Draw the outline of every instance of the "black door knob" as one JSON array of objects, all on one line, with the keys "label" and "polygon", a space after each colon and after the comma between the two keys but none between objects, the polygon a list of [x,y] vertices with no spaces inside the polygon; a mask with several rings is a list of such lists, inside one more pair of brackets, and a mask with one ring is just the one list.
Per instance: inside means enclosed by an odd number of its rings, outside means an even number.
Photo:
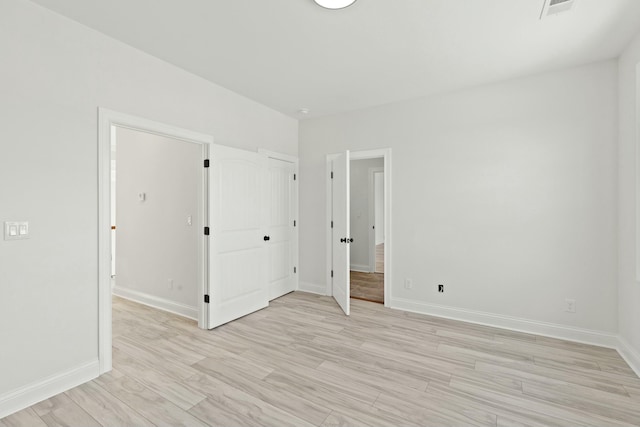
[{"label": "black door knob", "polygon": [[270,240],[270,236],[264,236],[264,241],[269,241]]}]

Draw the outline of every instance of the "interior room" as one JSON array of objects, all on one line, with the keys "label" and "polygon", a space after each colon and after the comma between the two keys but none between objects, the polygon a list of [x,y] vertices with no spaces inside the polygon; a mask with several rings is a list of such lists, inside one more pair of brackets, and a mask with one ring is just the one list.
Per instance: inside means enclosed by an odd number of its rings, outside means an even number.
[{"label": "interior room", "polygon": [[350,297],[384,304],[384,158],[375,158],[371,159],[350,160],[350,235],[355,240],[349,244],[350,253]]},{"label": "interior room", "polygon": [[224,425],[323,426],[388,425],[511,426],[640,425],[640,3],[636,0],[419,0],[275,0],[195,1],[0,0],[0,143],[3,148],[0,187],[0,426]]}]

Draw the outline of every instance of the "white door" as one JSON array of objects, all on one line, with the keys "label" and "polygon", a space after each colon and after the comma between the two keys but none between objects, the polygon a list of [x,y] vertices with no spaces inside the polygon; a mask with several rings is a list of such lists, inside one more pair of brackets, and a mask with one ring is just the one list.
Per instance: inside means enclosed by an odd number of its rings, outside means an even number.
[{"label": "white door", "polygon": [[211,161],[210,170],[210,226],[209,247],[210,257],[209,280],[208,328],[213,328],[265,307],[268,303],[265,232],[264,221],[265,158],[257,153],[221,146],[213,145],[210,154]]},{"label": "white door", "polygon": [[350,216],[349,165],[349,150],[334,159],[332,163],[332,219],[333,223],[332,242],[332,268],[333,272],[332,293],[334,298],[346,314],[350,315],[350,252],[349,248],[350,236],[350,225],[349,220]]},{"label": "white door", "polygon": [[268,174],[267,185],[269,186],[267,194],[268,205],[267,216],[267,234],[269,238],[267,243],[268,261],[268,279],[269,301],[295,290],[294,255],[295,251],[294,226],[294,207],[294,184],[295,163],[269,158],[268,163]]}]

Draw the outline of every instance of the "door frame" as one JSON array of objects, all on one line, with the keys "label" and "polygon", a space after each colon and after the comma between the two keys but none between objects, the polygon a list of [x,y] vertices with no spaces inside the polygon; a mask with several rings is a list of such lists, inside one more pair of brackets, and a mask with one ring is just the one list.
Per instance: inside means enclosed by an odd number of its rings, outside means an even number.
[{"label": "door frame", "polygon": [[[111,144],[115,127],[132,129],[201,145],[203,160],[208,158],[209,148],[214,141],[213,136],[196,132],[143,118],[99,107],[98,112],[98,342],[100,375],[112,370],[112,299],[111,276]],[[208,242],[203,233],[201,233],[198,255],[199,284],[198,289],[200,295],[205,295],[208,291]],[[209,178],[208,170],[202,166],[202,194],[199,201],[202,223],[197,226],[209,226],[208,208]],[[204,298],[198,298],[198,326],[206,329],[206,314]]]},{"label": "door frame", "polygon": [[300,176],[299,171],[299,157],[294,156],[273,151],[267,149],[259,148],[258,153],[263,155],[268,159],[270,158],[292,163],[294,164],[294,172],[296,176],[293,187],[293,200],[291,201],[293,205],[293,213],[296,223],[293,232],[292,264],[296,269],[296,273],[294,273],[294,288],[297,292],[299,288],[299,277],[300,273],[299,266],[299,230],[300,226],[299,213],[299,180]]},{"label": "door frame", "polygon": [[376,242],[375,238],[376,234],[375,225],[375,173],[384,173],[384,167],[372,167],[368,169],[368,190],[369,198],[368,202],[369,218],[369,228],[368,232],[369,236],[369,246],[368,250],[369,260],[369,273],[376,273]]},{"label": "door frame", "polygon": [[[354,151],[350,151],[350,160],[357,160],[379,158],[384,158],[384,211],[385,243],[384,262],[385,266],[384,281],[384,307],[390,307],[391,297],[392,271],[392,218],[391,214],[392,198],[392,148],[377,149]],[[326,279],[325,294],[329,296],[333,296],[331,271],[332,267],[332,231],[331,227],[332,209],[332,187],[331,182],[332,160],[337,157],[340,153],[336,153],[326,155],[325,173],[326,181],[326,200],[325,204],[326,220]]]}]

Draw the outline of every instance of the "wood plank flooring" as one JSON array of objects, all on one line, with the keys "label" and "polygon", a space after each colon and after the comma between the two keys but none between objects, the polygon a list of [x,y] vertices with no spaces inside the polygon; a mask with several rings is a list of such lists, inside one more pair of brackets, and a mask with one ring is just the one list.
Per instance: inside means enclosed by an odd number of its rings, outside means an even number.
[{"label": "wood plank flooring", "polygon": [[378,304],[352,300],[352,315],[346,318],[331,298],[296,292],[271,302],[270,307],[211,331],[198,330],[195,322],[114,297],[114,370],[108,374],[0,420],[0,426],[324,426],[640,426],[640,380],[614,350],[387,309]]},{"label": "wood plank flooring", "polygon": [[373,302],[384,303],[384,243],[376,246],[376,258],[375,273],[369,273],[353,271],[350,272],[350,293],[352,298]]},{"label": "wood plank flooring", "polygon": [[350,292],[351,298],[354,298],[377,303],[384,303],[384,274],[378,273],[369,273],[353,271],[350,271]]}]

